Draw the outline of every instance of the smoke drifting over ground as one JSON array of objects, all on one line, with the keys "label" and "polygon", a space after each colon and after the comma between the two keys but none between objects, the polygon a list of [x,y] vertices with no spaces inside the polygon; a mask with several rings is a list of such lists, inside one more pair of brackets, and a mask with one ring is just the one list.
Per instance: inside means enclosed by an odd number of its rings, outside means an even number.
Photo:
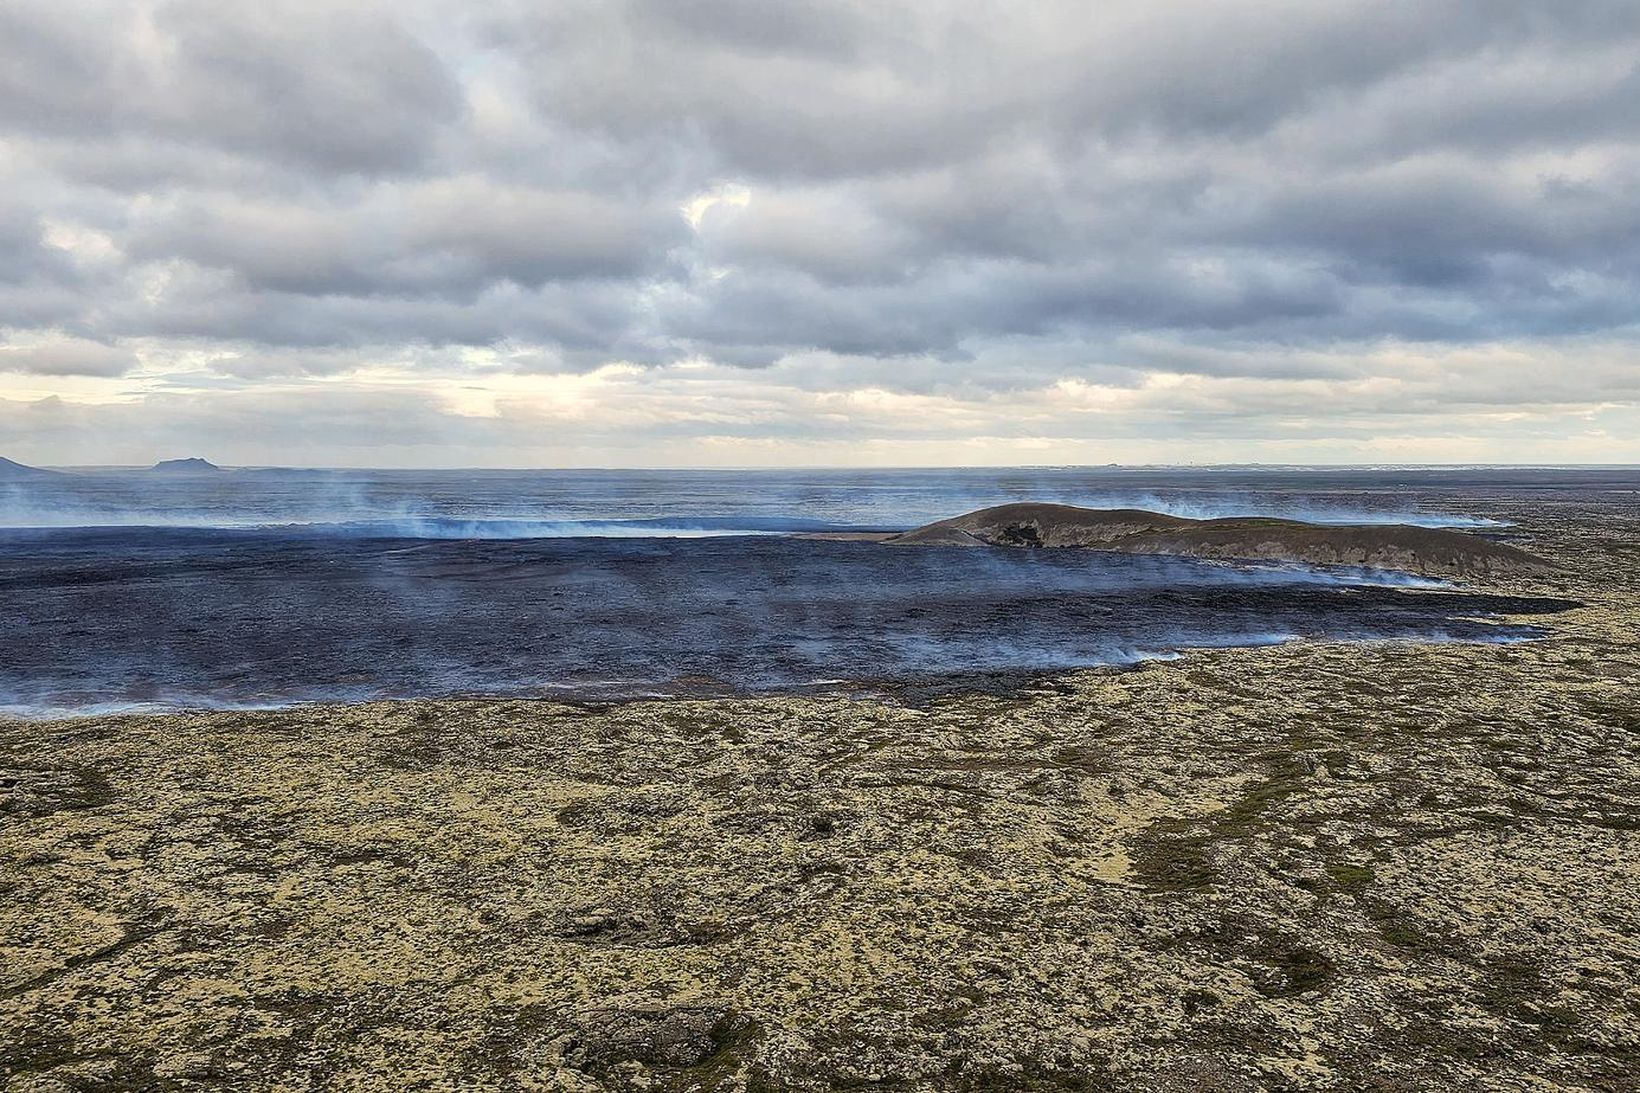
[{"label": "smoke drifting over ground", "polygon": [[1492,641],[1535,637],[1536,628],[1490,615],[1555,610],[1559,601],[1517,600],[1400,574],[1089,554],[1080,551],[892,550],[872,543],[796,541],[789,532],[901,528],[1013,498],[1139,504],[1177,513],[1254,513],[1498,526],[1549,490],[1600,494],[1634,489],[1633,473],[1592,471],[1043,469],[994,471],[788,472],[402,472],[241,470],[175,477],[136,471],[69,474],[9,486],[1,495],[0,704],[26,709],[95,709],[117,704],[253,705],[394,695],[501,693],[613,696],[667,691],[807,687],[839,680],[850,686],[949,686],[964,678],[1129,662],[1182,649],[1320,637]]},{"label": "smoke drifting over ground", "polygon": [[1492,640],[1535,635],[1534,627],[1497,624],[1490,615],[1553,611],[1563,604],[1296,569],[1234,567],[1171,559],[961,550],[891,551],[868,544],[807,542],[781,538],[476,540],[343,539],[250,532],[116,529],[96,532],[11,531],[4,536],[10,565],[0,587],[8,608],[0,627],[0,662],[7,666],[0,703],[25,710],[101,707],[110,703],[212,705],[469,693],[536,694],[607,697],[688,691],[784,689],[843,679],[862,685],[955,685],[965,677],[1123,663],[1190,647],[1265,643],[1293,638]]},{"label": "smoke drifting over ground", "polygon": [[[478,471],[445,472],[238,470],[219,474],[164,476],[142,471],[92,471],[0,483],[0,526],[312,527],[334,535],[445,538],[527,538],[588,535],[697,535],[866,529],[902,530],[968,510],[1012,500],[1054,501],[1094,508],[1137,508],[1186,517],[1277,516],[1322,523],[1400,523],[1431,527],[1498,528],[1505,522],[1462,510],[1427,492],[1429,474],[1357,472],[1316,473],[1041,468],[995,471],[760,472]],[[1409,474],[1421,492],[1415,504],[1405,487]]]}]

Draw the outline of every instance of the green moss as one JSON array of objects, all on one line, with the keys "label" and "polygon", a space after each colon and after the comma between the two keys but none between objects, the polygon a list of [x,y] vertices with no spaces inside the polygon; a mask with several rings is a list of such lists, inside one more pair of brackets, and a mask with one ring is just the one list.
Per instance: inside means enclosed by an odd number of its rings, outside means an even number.
[{"label": "green moss", "polygon": [[1133,876],[1139,884],[1154,892],[1182,892],[1208,888],[1217,880],[1217,874],[1210,861],[1210,853],[1215,837],[1212,831],[1200,832],[1200,825],[1174,820],[1155,822],[1130,848]]},{"label": "green moss", "polygon": [[1256,982],[1259,990],[1268,997],[1283,997],[1323,990],[1330,985],[1337,972],[1334,962],[1317,950],[1308,946],[1297,945],[1265,954],[1262,961],[1273,971],[1273,975],[1259,977]]},{"label": "green moss", "polygon": [[1351,893],[1358,893],[1372,886],[1376,880],[1376,871],[1370,866],[1334,862],[1327,864],[1326,869],[1334,885],[1341,890]]}]

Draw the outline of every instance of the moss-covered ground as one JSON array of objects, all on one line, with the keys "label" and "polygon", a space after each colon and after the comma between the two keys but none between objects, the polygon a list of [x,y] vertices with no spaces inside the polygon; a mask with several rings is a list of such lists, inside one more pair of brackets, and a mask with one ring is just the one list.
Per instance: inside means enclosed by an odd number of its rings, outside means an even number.
[{"label": "moss-covered ground", "polygon": [[1079,672],[1000,694],[946,696],[920,703],[847,695],[575,705],[469,701],[0,723],[0,1080],[8,1090],[1021,1089],[1068,1090],[1632,1090],[1640,1086],[1640,541],[1632,515],[1544,509],[1530,544],[1567,568],[1520,590],[1569,595],[1586,606],[1548,620],[1550,638],[1519,645],[1317,644],[1205,652],[1132,670]]}]

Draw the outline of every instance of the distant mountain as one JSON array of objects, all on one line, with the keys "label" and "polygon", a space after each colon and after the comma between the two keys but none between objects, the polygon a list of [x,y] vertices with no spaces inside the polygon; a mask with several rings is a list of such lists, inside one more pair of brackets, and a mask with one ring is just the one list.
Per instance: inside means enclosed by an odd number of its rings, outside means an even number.
[{"label": "distant mountain", "polygon": [[196,457],[166,460],[156,463],[150,470],[163,473],[200,473],[219,472],[221,468],[206,460]]},{"label": "distant mountain", "polygon": [[17,479],[55,476],[57,472],[49,471],[21,464],[0,456],[0,480],[13,480]]}]

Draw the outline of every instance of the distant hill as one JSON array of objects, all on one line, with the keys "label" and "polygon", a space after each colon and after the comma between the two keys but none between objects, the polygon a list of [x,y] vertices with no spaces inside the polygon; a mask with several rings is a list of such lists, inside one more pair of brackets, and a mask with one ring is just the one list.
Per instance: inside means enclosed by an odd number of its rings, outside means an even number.
[{"label": "distant hill", "polygon": [[57,472],[50,471],[21,464],[0,456],[0,480],[11,480],[27,478],[48,477],[55,477]]},{"label": "distant hill", "polygon": [[1362,566],[1441,576],[1532,574],[1554,568],[1549,562],[1516,548],[1459,532],[1402,525],[1319,525],[1292,520],[1258,517],[1195,520],[1139,510],[1095,510],[1055,504],[1017,503],[981,510],[885,538],[885,542],[910,546],[951,546],[1074,547],[1138,554],[1175,555],[1210,559],[1288,561],[1313,564]]},{"label": "distant hill", "polygon": [[222,468],[204,459],[196,457],[185,458],[166,460],[156,463],[150,470],[162,473],[200,473],[219,472]]}]

